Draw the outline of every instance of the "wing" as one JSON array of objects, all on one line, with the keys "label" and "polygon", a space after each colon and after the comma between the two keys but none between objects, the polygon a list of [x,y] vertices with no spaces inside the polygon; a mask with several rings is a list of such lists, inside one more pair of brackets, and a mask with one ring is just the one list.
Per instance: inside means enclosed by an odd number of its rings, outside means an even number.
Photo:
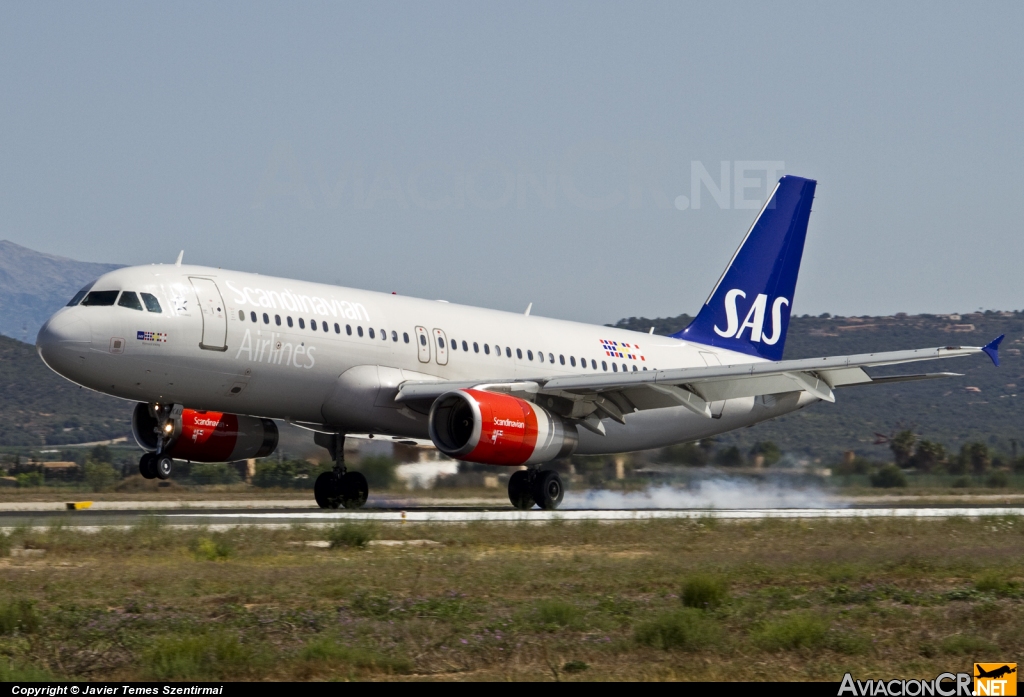
[{"label": "wing", "polygon": [[548,397],[553,410],[565,417],[593,422],[597,416],[606,416],[624,423],[624,415],[638,410],[680,406],[712,419],[711,403],[728,399],[804,391],[821,400],[835,402],[833,390],[840,387],[958,376],[948,372],[872,377],[863,369],[874,367],[965,356],[985,352],[998,365],[997,349],[1001,336],[984,347],[948,347],[793,360],[640,372],[560,376],[496,382],[478,381],[406,382],[401,384],[395,399],[401,402],[432,400],[453,389],[472,388],[518,394],[532,400],[541,395]]}]

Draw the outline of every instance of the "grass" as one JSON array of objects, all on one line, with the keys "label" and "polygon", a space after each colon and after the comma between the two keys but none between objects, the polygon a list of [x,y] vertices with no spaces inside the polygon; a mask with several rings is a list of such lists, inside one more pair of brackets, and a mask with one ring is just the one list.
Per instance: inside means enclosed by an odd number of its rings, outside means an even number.
[{"label": "grass", "polygon": [[363,523],[343,522],[328,528],[326,536],[332,549],[348,547],[363,548],[375,537],[374,527],[370,524]]},{"label": "grass", "polygon": [[[732,679],[839,680],[848,669],[859,679],[920,676],[958,669],[976,657],[1010,661],[1024,650],[1024,520],[990,517],[977,519],[864,520],[656,521],[615,524],[505,525],[382,525],[358,535],[343,524],[331,551],[304,545],[304,541],[325,539],[324,529],[176,529],[146,521],[132,528],[83,533],[70,526],[10,530],[5,546],[43,548],[44,556],[0,557],[0,680],[367,680],[416,678],[493,680]],[[432,539],[438,546],[359,546],[367,539]]]}]

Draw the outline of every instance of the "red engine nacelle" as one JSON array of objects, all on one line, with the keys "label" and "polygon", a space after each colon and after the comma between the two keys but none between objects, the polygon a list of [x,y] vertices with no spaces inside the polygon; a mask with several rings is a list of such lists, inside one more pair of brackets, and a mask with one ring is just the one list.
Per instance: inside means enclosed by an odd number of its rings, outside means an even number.
[{"label": "red engine nacelle", "polygon": [[557,416],[532,403],[509,395],[470,389],[462,389],[443,394],[433,403],[429,417],[429,434],[436,447],[447,455],[460,460],[487,464],[515,466],[545,462],[570,455],[575,449],[578,439],[575,427],[568,426]]},{"label": "red engine nacelle", "polygon": [[[278,442],[278,430],[273,420],[218,412],[184,409],[179,417],[171,419],[172,430],[163,452],[174,458],[198,462],[224,462],[268,456],[275,450]],[[158,446],[160,421],[151,411],[147,404],[140,403],[135,408],[132,421],[133,433],[141,448],[154,452]]]}]

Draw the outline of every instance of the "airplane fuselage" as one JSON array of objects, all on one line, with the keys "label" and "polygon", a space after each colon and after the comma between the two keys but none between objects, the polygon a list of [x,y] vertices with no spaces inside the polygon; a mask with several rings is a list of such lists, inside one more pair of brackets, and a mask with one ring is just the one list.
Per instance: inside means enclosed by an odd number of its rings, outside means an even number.
[{"label": "airplane fuselage", "polygon": [[[397,437],[428,439],[426,413],[393,399],[401,382],[438,380],[496,382],[544,377],[764,362],[757,357],[667,337],[574,322],[198,266],[152,265],[120,269],[99,278],[90,291],[122,291],[112,305],[71,305],[56,313],[41,330],[37,342],[41,356],[54,371],[88,388],[133,401],[183,404],[187,407],[279,419],[350,433],[372,433]],[[804,392],[724,400],[712,405],[713,420],[678,406],[625,414],[625,424],[608,422],[606,436],[580,428],[578,453],[593,454],[652,448],[709,436],[778,416],[819,400]],[[124,302],[124,293],[149,294],[158,301],[160,312],[148,310],[145,302]],[[763,327],[766,337],[778,331]]]}]

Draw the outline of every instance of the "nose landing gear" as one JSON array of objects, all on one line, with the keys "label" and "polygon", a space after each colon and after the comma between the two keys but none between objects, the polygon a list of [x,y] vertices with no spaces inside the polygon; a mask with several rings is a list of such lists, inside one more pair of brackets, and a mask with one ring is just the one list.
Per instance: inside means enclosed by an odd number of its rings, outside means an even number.
[{"label": "nose landing gear", "polygon": [[[339,433],[332,436],[317,433],[316,443],[327,447],[335,461],[333,471],[321,473],[314,484],[314,497],[319,507],[335,509],[342,507],[349,509],[361,508],[366,502],[368,497],[368,484],[366,479],[361,473],[347,470],[345,465],[343,449],[344,435]],[[325,445],[320,435],[330,439]]]},{"label": "nose landing gear", "polygon": [[509,499],[514,507],[521,510],[530,510],[535,504],[545,510],[556,510],[564,498],[564,485],[558,473],[552,470],[521,470],[514,473],[510,478],[508,487]]},{"label": "nose landing gear", "polygon": [[156,453],[145,453],[140,457],[139,468],[140,474],[147,479],[153,479],[158,478],[162,480],[166,480],[170,477],[173,467],[173,460],[168,456]]}]

